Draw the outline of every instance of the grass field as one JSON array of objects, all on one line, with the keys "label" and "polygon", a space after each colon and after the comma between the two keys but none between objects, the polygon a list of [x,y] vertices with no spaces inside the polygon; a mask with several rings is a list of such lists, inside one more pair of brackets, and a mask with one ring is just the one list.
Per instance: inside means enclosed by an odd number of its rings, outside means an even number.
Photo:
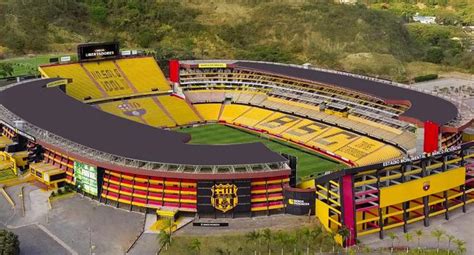
[{"label": "grass field", "polygon": [[262,142],[270,149],[279,153],[286,153],[298,157],[297,174],[298,178],[302,178],[311,174],[315,174],[323,172],[337,170],[345,167],[341,164],[324,157],[314,152],[309,151],[291,144],[276,140],[271,140],[258,134],[245,131],[235,128],[217,124],[212,124],[198,127],[180,129],[179,131],[190,134],[192,135],[191,143],[196,144],[232,144],[256,142]]},{"label": "grass field", "polygon": [[14,70],[12,76],[31,75],[39,75],[38,69],[39,64],[40,65],[49,63],[49,59],[54,57],[58,57],[62,56],[71,55],[72,58],[75,59],[75,54],[47,54],[41,55],[30,56],[15,58],[0,60],[0,63],[11,63]]}]

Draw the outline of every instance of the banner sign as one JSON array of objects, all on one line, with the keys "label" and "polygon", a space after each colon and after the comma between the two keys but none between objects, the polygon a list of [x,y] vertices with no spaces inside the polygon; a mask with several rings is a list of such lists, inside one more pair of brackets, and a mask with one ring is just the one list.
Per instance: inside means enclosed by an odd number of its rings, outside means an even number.
[{"label": "banner sign", "polygon": [[74,164],[74,174],[76,185],[78,188],[87,193],[96,196],[98,195],[97,174],[97,168],[93,166],[83,163],[75,161]]},{"label": "banner sign", "polygon": [[57,80],[52,82],[47,83],[46,86],[47,88],[58,87],[56,86],[66,85],[68,84],[68,80],[66,79],[59,79],[61,80]]},{"label": "banner sign", "polygon": [[432,152],[433,153],[422,154],[411,157],[407,157],[400,159],[383,162],[383,167],[402,164],[403,163],[410,162],[422,159],[425,159],[434,156],[440,155],[446,153],[457,151],[461,149],[461,145],[456,145],[458,146],[453,146],[448,148]]},{"label": "banner sign", "polygon": [[227,66],[227,64],[225,63],[200,63],[199,65],[198,63],[198,68],[226,68]]},{"label": "banner sign", "polygon": [[62,63],[66,62],[70,62],[71,61],[71,57],[69,56],[63,56],[60,58],[60,62]]},{"label": "banner sign", "polygon": [[232,180],[224,181],[218,180],[220,181],[199,181],[197,184],[197,207],[198,213],[216,213],[220,214],[233,213],[246,213],[250,212],[251,206],[251,184],[249,180]]},{"label": "banner sign", "polygon": [[410,181],[404,183],[383,188],[380,189],[380,206],[381,208],[420,198],[426,196],[461,186],[465,183],[466,173],[466,169],[462,167],[454,169],[445,172]]},{"label": "banner sign", "polygon": [[313,214],[315,213],[315,201],[316,199],[315,192],[310,190],[284,189],[284,198],[286,209],[285,208],[286,213],[296,215],[306,215],[310,213]]},{"label": "banner sign", "polygon": [[193,222],[193,226],[206,227],[225,227],[229,226],[229,223],[225,222],[219,223],[213,223],[197,222]]}]

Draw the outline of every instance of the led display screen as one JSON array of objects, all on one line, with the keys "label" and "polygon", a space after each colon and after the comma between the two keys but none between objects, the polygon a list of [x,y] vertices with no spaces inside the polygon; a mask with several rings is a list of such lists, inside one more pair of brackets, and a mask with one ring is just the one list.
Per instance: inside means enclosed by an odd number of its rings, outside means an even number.
[{"label": "led display screen", "polygon": [[78,46],[78,56],[79,60],[83,60],[98,59],[105,58],[116,57],[120,55],[119,44],[115,42],[111,42],[113,43],[99,43],[83,44]]},{"label": "led display screen", "polygon": [[74,174],[76,185],[79,189],[89,194],[96,196],[98,195],[97,174],[97,168],[93,166],[88,165],[84,163],[78,162],[74,162]]}]

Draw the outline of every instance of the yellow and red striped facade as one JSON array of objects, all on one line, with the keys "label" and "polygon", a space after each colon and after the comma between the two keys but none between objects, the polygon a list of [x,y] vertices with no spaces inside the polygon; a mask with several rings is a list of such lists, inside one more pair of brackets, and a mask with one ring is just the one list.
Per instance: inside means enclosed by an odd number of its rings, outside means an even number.
[{"label": "yellow and red striped facade", "polygon": [[[193,179],[158,177],[126,173],[110,170],[105,170],[103,178],[102,189],[100,196],[100,200],[107,204],[110,200],[133,206],[156,209],[163,207],[170,207],[187,212],[197,212],[197,184],[199,180]],[[277,177],[259,178],[251,180],[251,211],[254,212],[275,210],[284,208],[283,193],[283,187],[289,183],[289,176],[279,176]]]}]

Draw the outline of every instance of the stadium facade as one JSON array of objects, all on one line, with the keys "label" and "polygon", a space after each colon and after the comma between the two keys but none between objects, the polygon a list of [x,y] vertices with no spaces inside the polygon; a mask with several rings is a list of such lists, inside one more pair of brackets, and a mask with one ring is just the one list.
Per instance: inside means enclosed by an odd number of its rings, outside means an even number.
[{"label": "stadium facade", "polygon": [[[117,44],[90,44],[79,47],[79,63],[53,63],[39,68],[43,78],[15,84],[0,90],[0,112],[3,130],[2,142],[8,153],[28,152],[30,163],[19,169],[29,169],[38,180],[50,187],[56,188],[68,183],[104,203],[133,210],[155,210],[215,217],[235,217],[277,213],[316,214],[327,230],[335,232],[338,240],[346,245],[353,245],[357,237],[373,233],[383,234],[385,230],[421,221],[428,225],[430,217],[442,214],[448,219],[450,210],[463,208],[474,200],[473,173],[470,167],[471,143],[462,143],[462,130],[472,123],[471,109],[452,98],[444,98],[400,84],[369,77],[303,66],[247,61],[186,61],[170,60],[168,80],[152,57],[121,56]],[[296,159],[290,155],[279,155],[260,143],[225,145],[190,145],[191,136],[171,130],[177,127],[191,127],[210,123],[217,123],[251,131],[322,154],[346,165],[345,170],[297,179]]]}]

